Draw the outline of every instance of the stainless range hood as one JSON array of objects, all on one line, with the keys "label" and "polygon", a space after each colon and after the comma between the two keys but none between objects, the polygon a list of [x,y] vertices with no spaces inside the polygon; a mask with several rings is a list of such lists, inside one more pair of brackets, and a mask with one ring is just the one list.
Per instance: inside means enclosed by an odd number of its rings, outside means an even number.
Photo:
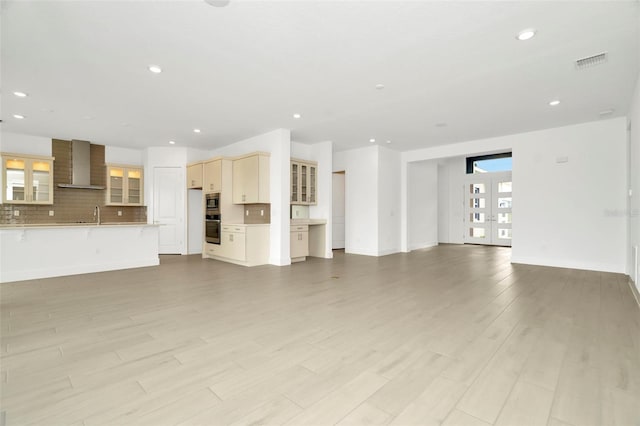
[{"label": "stainless range hood", "polygon": [[91,185],[90,180],[91,169],[90,158],[90,143],[86,141],[76,140],[71,140],[71,158],[72,180],[72,184],[58,184],[57,186],[61,188],[89,189],[98,190],[102,190],[106,187],[97,185]]}]

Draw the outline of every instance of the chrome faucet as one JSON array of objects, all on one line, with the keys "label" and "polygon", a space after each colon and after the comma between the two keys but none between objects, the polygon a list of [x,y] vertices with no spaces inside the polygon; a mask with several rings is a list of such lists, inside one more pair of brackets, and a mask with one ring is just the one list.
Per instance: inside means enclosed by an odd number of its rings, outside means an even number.
[{"label": "chrome faucet", "polygon": [[100,225],[101,223],[101,213],[100,206],[98,205],[96,205],[94,209],[94,214],[93,212],[94,217],[94,221],[97,215],[97,225]]}]

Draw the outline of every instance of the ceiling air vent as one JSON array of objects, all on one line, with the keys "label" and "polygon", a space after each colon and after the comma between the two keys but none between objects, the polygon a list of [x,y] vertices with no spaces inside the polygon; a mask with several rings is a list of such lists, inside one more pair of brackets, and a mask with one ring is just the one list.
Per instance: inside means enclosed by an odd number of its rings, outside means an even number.
[{"label": "ceiling air vent", "polygon": [[607,62],[607,52],[605,52],[592,56],[583,58],[576,60],[576,68],[579,70],[589,68]]}]

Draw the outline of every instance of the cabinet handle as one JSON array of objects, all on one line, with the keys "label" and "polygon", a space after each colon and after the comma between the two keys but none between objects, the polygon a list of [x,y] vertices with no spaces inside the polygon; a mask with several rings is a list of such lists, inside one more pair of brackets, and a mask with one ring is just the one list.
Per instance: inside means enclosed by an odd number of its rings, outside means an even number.
[{"label": "cabinet handle", "polygon": [[242,197],[242,201],[245,201],[246,199],[246,195],[243,194]]},{"label": "cabinet handle", "polygon": [[233,234],[230,234],[229,237],[229,241],[232,242],[234,241],[233,236]]}]

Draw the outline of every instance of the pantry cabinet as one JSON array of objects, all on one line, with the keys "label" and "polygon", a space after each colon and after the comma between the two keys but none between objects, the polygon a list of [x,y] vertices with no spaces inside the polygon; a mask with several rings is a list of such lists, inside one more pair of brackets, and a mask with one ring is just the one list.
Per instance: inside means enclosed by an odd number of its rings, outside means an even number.
[{"label": "pantry cabinet", "polygon": [[270,170],[269,163],[270,159],[269,154],[263,153],[255,153],[234,159],[233,164],[233,176],[232,180],[233,186],[233,204],[240,204],[270,203],[269,194],[269,184],[270,180],[269,176]]},{"label": "pantry cabinet", "polygon": [[203,162],[198,162],[196,163],[192,163],[187,166],[187,189],[202,189],[203,185]]},{"label": "pantry cabinet", "polygon": [[143,194],[144,190],[143,181],[144,172],[142,167],[135,166],[107,164],[107,186],[106,205],[117,206],[143,206]]},{"label": "pantry cabinet", "polygon": [[291,159],[290,167],[291,177],[290,203],[296,205],[313,205],[317,204],[317,163],[304,160]]},{"label": "pantry cabinet", "polygon": [[203,172],[204,176],[203,191],[208,192],[221,192],[222,186],[222,158],[217,158],[219,159],[205,161],[203,165]]},{"label": "pantry cabinet", "polygon": [[2,202],[9,204],[53,204],[53,157],[27,156],[16,154],[4,153],[1,155],[2,161]]}]

